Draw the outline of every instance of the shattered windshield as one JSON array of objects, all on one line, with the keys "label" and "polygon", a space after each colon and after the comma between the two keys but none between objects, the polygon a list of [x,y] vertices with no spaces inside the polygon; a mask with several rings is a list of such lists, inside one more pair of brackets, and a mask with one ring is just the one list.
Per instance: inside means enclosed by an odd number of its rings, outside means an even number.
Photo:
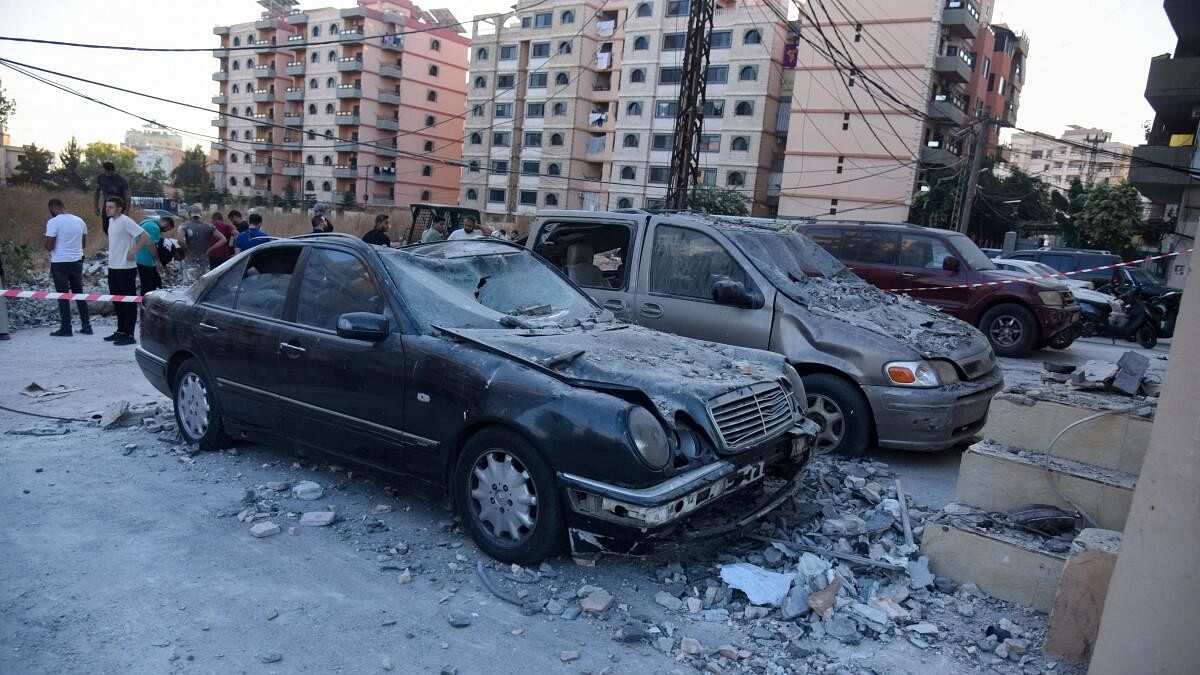
[{"label": "shattered windshield", "polygon": [[743,228],[721,228],[726,236],[768,277],[784,276],[797,283],[802,283],[809,277],[839,278],[850,281],[857,279],[834,257],[823,248],[802,234],[789,230],[774,230]]},{"label": "shattered windshield", "polygon": [[514,246],[482,240],[465,240],[381,252],[405,302],[424,332],[432,332],[435,326],[451,328],[525,328],[574,326],[585,320],[606,321],[612,316],[598,308],[589,299],[528,251]]}]

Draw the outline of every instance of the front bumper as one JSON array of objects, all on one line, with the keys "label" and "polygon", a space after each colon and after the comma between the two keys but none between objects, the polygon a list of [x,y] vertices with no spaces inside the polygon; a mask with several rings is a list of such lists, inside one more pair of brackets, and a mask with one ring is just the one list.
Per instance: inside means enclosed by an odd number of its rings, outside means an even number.
[{"label": "front bumper", "polygon": [[991,400],[1002,388],[1004,383],[999,367],[979,379],[933,389],[920,389],[889,386],[867,385],[863,387],[873,410],[879,447],[905,450],[936,451],[951,447],[971,437],[980,431],[986,423]]},{"label": "front bumper", "polygon": [[1078,304],[1068,307],[1053,307],[1042,305],[1034,306],[1035,313],[1039,322],[1040,331],[1043,339],[1048,340],[1064,330],[1074,330],[1081,320],[1082,312]]},{"label": "front bumper", "polygon": [[[644,554],[653,551],[675,535],[679,525],[702,510],[724,501],[732,495],[761,482],[769,468],[787,461],[799,473],[808,462],[818,426],[809,420],[802,420],[786,434],[759,448],[747,451],[734,458],[716,461],[646,488],[629,488],[605,483],[581,476],[561,472],[557,475],[565,492],[565,501],[569,506],[568,527],[572,551],[577,554],[601,553]],[[711,532],[692,533],[681,538],[692,541],[709,536],[718,536],[736,528],[747,516],[736,521],[734,528],[723,527]],[[769,508],[753,508],[750,513],[755,519],[784,501],[777,493],[770,501],[778,501]]]}]

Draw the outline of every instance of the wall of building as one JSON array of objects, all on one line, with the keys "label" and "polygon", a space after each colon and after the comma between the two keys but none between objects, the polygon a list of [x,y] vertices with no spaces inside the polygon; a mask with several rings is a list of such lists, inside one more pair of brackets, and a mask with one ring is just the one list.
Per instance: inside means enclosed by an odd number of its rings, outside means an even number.
[{"label": "wall of building", "polygon": [[[1027,133],[1015,133],[1010,140],[1010,164],[1024,172],[1038,177],[1054,188],[1065,191],[1076,178],[1086,183],[1092,154],[1089,150]],[[1096,144],[1099,151],[1095,157],[1095,182],[1119,182],[1128,178],[1130,161],[1116,158],[1106,153],[1132,154],[1132,146],[1109,140]],[[1059,138],[1074,144],[1091,145],[1089,138],[1109,138],[1112,134],[1102,129],[1071,125]]]}]

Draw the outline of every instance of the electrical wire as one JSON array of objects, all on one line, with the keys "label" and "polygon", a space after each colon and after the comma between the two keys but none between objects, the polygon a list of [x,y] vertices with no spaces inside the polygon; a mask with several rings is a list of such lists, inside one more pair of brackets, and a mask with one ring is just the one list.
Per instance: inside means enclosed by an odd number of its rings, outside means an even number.
[{"label": "electrical wire", "polygon": [[37,413],[11,408],[6,406],[0,405],[0,410],[7,411],[13,413],[35,417],[60,421],[77,422],[90,422],[93,420],[79,418],[75,418],[56,416]]}]

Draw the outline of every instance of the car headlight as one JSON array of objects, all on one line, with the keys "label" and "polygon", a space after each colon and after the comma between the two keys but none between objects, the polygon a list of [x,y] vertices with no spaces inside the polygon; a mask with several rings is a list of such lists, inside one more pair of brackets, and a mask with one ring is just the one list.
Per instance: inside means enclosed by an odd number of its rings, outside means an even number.
[{"label": "car headlight", "polygon": [[658,469],[665,467],[669,459],[670,452],[666,432],[657,418],[645,408],[639,407],[632,407],[627,414],[627,420],[630,436],[634,446],[641,457],[651,468]]},{"label": "car headlight", "polygon": [[895,385],[911,387],[936,387],[954,383],[959,380],[957,372],[952,364],[945,361],[936,360],[932,361],[903,361],[887,363],[884,368],[885,373],[890,381]]},{"label": "car headlight", "polygon": [[1062,294],[1058,291],[1053,290],[1039,291],[1038,296],[1042,303],[1048,306],[1059,307],[1063,306],[1064,303]]}]

